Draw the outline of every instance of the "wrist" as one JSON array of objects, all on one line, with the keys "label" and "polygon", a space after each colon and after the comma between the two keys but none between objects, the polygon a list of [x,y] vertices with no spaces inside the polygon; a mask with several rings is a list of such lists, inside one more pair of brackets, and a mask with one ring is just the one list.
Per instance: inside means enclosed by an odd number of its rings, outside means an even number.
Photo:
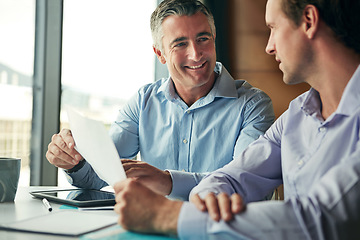
[{"label": "wrist", "polygon": [[170,200],[165,198],[163,203],[158,205],[161,207],[159,207],[156,215],[154,221],[154,226],[156,230],[156,231],[169,235],[176,236],[177,234],[177,229],[178,219],[183,202]]},{"label": "wrist", "polygon": [[86,161],[84,158],[83,160],[82,160],[76,165],[72,168],[70,169],[65,170],[65,172],[69,173],[73,173],[78,171],[85,165]]}]

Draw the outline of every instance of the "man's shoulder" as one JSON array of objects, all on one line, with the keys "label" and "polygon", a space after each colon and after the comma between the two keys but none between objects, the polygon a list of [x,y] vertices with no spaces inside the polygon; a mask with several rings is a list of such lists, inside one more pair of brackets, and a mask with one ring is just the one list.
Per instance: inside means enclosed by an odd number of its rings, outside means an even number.
[{"label": "man's shoulder", "polygon": [[139,93],[142,94],[148,94],[154,92],[158,92],[159,88],[160,90],[165,83],[166,85],[166,83],[168,79],[164,78],[163,78],[154,82],[143,85],[139,90]]},{"label": "man's shoulder", "polygon": [[243,98],[256,100],[254,99],[270,99],[270,97],[262,90],[253,86],[245,80],[241,79],[237,80],[234,80],[236,89],[238,94],[238,98]]}]

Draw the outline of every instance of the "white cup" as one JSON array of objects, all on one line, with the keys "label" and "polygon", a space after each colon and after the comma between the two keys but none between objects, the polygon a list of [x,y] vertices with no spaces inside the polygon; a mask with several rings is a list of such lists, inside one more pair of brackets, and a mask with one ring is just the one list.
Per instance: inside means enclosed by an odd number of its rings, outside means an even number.
[{"label": "white cup", "polygon": [[21,159],[17,158],[12,158],[0,157],[0,203],[5,202],[9,202],[14,201],[18,185],[19,178],[21,165]]}]

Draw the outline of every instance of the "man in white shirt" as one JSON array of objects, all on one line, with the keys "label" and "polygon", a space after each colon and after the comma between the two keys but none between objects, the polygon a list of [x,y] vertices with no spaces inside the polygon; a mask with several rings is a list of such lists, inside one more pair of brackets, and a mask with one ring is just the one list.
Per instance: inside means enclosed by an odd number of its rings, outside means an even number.
[{"label": "man in white shirt", "polygon": [[[254,142],[238,157],[229,164],[205,177],[191,192],[191,203],[170,200],[153,192],[134,179],[128,179],[115,185],[117,204],[114,209],[119,215],[119,222],[124,228],[141,232],[152,232],[177,235],[182,239],[358,239],[360,235],[360,68],[360,14],[360,2],[356,0],[268,0],[266,10],[266,23],[271,31],[266,50],[269,55],[274,55],[283,74],[283,79],[286,84],[309,83],[312,88],[291,102],[289,108],[270,128],[264,135]],[[282,183],[284,184],[285,201],[273,201],[259,202],[267,192]]]}]

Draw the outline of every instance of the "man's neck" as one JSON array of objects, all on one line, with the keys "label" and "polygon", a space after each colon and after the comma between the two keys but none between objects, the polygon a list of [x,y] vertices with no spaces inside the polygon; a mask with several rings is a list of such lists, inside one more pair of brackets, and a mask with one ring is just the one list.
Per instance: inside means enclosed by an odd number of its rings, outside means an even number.
[{"label": "man's neck", "polygon": [[[337,109],[343,94],[344,90],[360,63],[360,59],[359,55],[354,54],[348,49],[343,50],[337,54],[332,54],[332,57],[327,59],[322,62],[325,64],[319,64],[319,71],[312,77],[313,81],[311,85],[319,92],[322,104],[322,108],[321,112],[324,119],[327,119]],[[349,51],[347,54],[344,52]]]},{"label": "man's neck", "polygon": [[205,96],[210,92],[213,87],[215,83],[215,81],[218,75],[214,73],[212,76],[212,81],[209,81],[205,84],[201,86],[195,87],[188,87],[188,88],[184,86],[176,86],[174,82],[174,87],[176,92],[179,96],[189,107],[195,103],[196,101]]}]

